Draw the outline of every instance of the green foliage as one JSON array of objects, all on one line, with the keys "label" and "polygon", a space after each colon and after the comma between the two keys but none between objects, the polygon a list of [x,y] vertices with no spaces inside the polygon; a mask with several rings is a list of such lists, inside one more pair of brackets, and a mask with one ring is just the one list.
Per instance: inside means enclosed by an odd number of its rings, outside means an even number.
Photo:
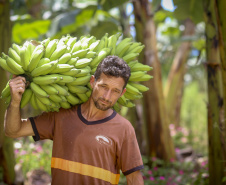
[{"label": "green foliage", "polygon": [[187,128],[189,133],[189,137],[188,138],[190,143],[194,150],[203,155],[207,155],[207,109],[206,105],[207,97],[206,93],[201,91],[197,82],[193,82],[191,83],[185,87],[182,101],[181,114],[181,125]]},{"label": "green foliage", "polygon": [[[147,164],[147,158],[143,157],[144,164],[144,168],[142,171],[144,182],[145,185],[178,185],[208,185],[208,183],[207,162],[205,161],[201,163],[193,162],[187,162],[171,160],[171,162],[165,162],[161,160],[156,158],[152,158],[151,168]],[[119,184],[120,185],[126,185],[126,178],[122,173]]]},{"label": "green foliage", "polygon": [[16,162],[22,164],[22,171],[25,177],[27,172],[32,170],[41,168],[43,169],[50,174],[51,174],[51,163],[52,145],[52,141],[48,140],[50,141],[38,142],[34,143],[33,139],[31,137],[20,139],[18,139],[15,143],[15,148],[16,148],[14,152],[15,152]]},{"label": "green foliage", "polygon": [[15,23],[12,30],[12,39],[14,43],[22,44],[25,40],[38,39],[40,35],[44,34],[48,31],[50,23],[51,23],[50,20],[38,20],[33,22],[27,23],[22,23],[24,24],[19,23]]},{"label": "green foliage", "polygon": [[121,1],[113,0],[98,0],[98,2],[103,8],[103,9],[107,11],[115,7],[119,6],[128,1],[129,0],[119,0]]},{"label": "green foliage", "polygon": [[198,23],[202,21],[203,21],[204,17],[203,6],[203,0],[185,0],[187,1],[181,0],[173,0],[174,4],[177,8],[175,9],[174,14],[175,18],[179,20],[184,20],[188,18],[190,18],[194,23]]},{"label": "green foliage", "polygon": [[164,10],[160,10],[156,12],[154,18],[153,18],[156,24],[164,22],[166,18],[171,17],[169,18],[173,18],[173,12],[168,11]]}]

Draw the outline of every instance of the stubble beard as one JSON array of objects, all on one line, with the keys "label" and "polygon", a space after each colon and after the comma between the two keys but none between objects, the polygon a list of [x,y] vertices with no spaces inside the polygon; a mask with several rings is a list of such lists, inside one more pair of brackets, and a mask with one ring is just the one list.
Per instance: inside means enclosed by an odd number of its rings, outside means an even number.
[{"label": "stubble beard", "polygon": [[[95,99],[92,95],[92,97],[93,101],[96,108],[100,110],[105,111],[111,108],[112,108],[111,103],[110,101],[107,101],[102,98]],[[102,104],[98,101],[102,101],[101,100],[109,103],[111,105],[107,106],[101,105]]]}]

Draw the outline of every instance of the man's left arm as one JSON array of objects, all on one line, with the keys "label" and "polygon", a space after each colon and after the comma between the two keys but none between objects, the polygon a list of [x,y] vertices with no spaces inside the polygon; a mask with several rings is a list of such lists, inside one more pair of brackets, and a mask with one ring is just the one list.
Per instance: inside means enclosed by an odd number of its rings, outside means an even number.
[{"label": "man's left arm", "polygon": [[140,171],[136,171],[126,176],[127,181],[127,185],[144,185],[144,183],[142,175]]}]

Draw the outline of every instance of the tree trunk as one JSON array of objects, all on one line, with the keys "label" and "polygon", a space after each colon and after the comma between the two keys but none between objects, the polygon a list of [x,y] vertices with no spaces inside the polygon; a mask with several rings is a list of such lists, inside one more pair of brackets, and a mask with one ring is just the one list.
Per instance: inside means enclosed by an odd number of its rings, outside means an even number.
[{"label": "tree trunk", "polygon": [[151,12],[150,7],[148,0],[138,0],[133,2],[135,18],[136,37],[137,41],[142,42],[145,46],[144,51],[141,55],[140,61],[154,68],[148,73],[154,77],[150,81],[143,83],[151,89],[149,91],[144,93],[144,103],[145,119],[147,127],[148,137],[148,152],[151,157],[157,157],[167,161],[175,157],[175,153],[173,144],[172,139],[170,135],[169,128],[169,123],[167,117],[165,102],[163,94],[162,81],[161,76],[160,63],[157,55],[156,38],[155,27]]},{"label": "tree trunk", "polygon": [[[222,0],[215,0],[215,7],[216,11],[218,28],[219,40],[220,40],[219,42],[221,61],[221,67],[223,86],[223,100],[224,110],[222,126],[222,131],[224,135],[224,143],[226,143],[226,17],[225,15],[226,1]],[[226,153],[224,153],[224,156],[226,156]],[[225,168],[226,170],[226,166],[225,164]],[[223,150],[226,151],[226,149]]]},{"label": "tree trunk", "polygon": [[[4,136],[4,130],[3,132],[4,127],[3,122],[4,124],[4,115],[6,108],[6,106],[3,99],[0,99],[0,130],[0,166],[1,170],[0,171],[3,171],[3,179],[0,179],[0,181],[4,181],[7,184],[13,184],[15,176],[14,168],[15,162],[13,147],[13,139]],[[0,38],[2,38],[0,44],[0,53],[4,52],[7,53],[11,43],[11,29],[9,0],[0,0]],[[7,76],[5,71],[1,68],[0,69],[0,92],[4,88],[7,82]]]},{"label": "tree trunk", "polygon": [[[145,155],[146,152],[145,151],[144,133],[142,129],[143,127],[143,116],[142,111],[139,110],[142,109],[141,104],[142,103],[138,100],[136,100],[136,106],[128,109],[127,116],[130,121],[133,125],[135,130],[138,143],[141,153],[141,154]],[[120,15],[120,21],[124,37],[131,37],[130,30],[131,32],[130,20],[129,22],[130,16],[128,16],[126,12],[126,8],[127,4],[123,4],[119,7]]]},{"label": "tree trunk", "polygon": [[208,107],[208,131],[209,153],[209,183],[219,185],[226,184],[226,182],[222,182],[223,177],[226,176],[225,166],[226,156],[225,130],[225,121],[221,118],[223,118],[223,95],[221,71],[220,62],[219,44],[219,40],[217,31],[216,14],[214,7],[214,0],[206,0],[204,8],[205,12],[206,32],[206,45],[207,63],[208,85],[208,100],[209,104]]},{"label": "tree trunk", "polygon": [[[170,125],[171,124],[175,124],[177,128],[180,124],[180,119],[181,101],[183,93],[184,78],[186,64],[190,50],[191,42],[187,41],[181,44],[178,49],[173,61],[171,68],[166,84],[164,92],[164,94],[166,101],[166,108],[168,115]],[[183,36],[190,36],[194,34],[195,26],[195,24],[189,19],[188,18],[185,22],[185,30],[183,34]]]}]

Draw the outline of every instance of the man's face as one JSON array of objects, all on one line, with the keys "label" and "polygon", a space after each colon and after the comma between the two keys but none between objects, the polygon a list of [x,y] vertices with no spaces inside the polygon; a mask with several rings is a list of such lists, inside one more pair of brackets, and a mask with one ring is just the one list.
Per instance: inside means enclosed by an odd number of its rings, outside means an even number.
[{"label": "man's face", "polygon": [[117,102],[118,98],[124,94],[126,90],[127,89],[123,89],[123,87],[125,83],[122,77],[111,77],[107,76],[103,73],[102,73],[99,79],[96,82],[94,76],[92,76],[91,81],[91,85],[93,89],[91,97],[96,107],[97,108],[103,111],[105,111],[112,107]]}]

